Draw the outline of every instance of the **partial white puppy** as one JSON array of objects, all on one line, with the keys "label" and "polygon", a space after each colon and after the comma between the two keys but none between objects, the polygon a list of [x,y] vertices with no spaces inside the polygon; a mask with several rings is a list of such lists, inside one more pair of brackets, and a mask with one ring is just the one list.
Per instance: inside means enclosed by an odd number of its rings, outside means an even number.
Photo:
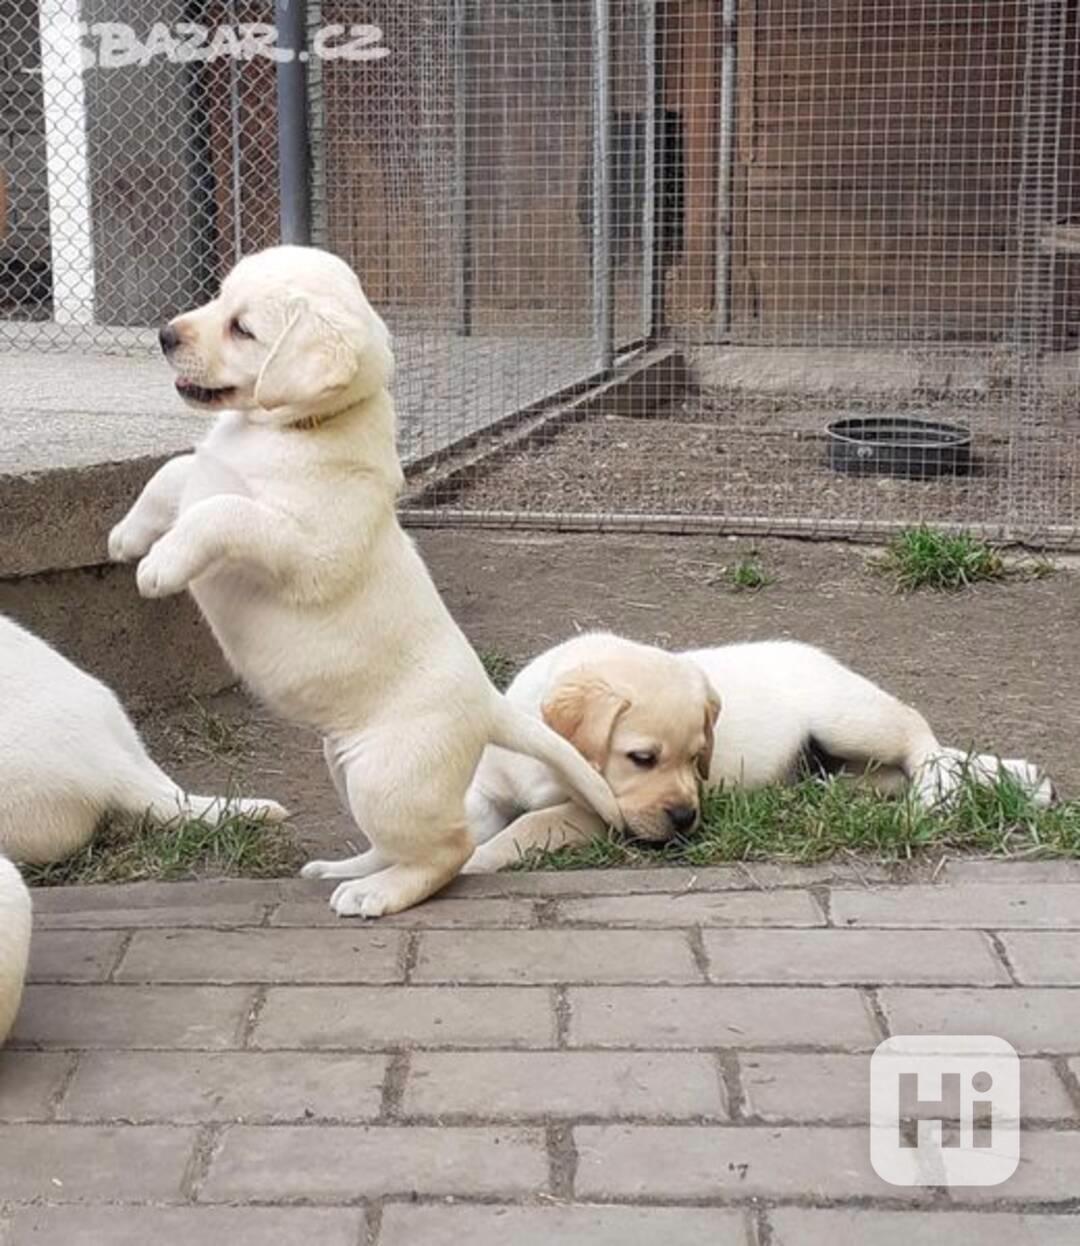
[{"label": "partial white puppy", "polygon": [[[896,794],[912,783],[917,798],[928,806],[951,797],[968,773],[978,782],[992,783],[1003,770],[1028,789],[1038,805],[1049,804],[1054,790],[1030,763],[942,748],[924,716],[818,649],[794,642],[749,643],[673,654],[603,632],[576,637],[542,654],[521,671],[507,692],[507,698],[564,734],[607,779],[622,808],[628,829],[640,838],[661,840],[693,828],[698,816],[698,784],[755,788],[792,781],[804,760],[825,770],[850,772],[883,793]],[[585,811],[565,805],[566,793],[554,775],[535,764],[489,748],[477,772],[467,800],[471,831],[479,847],[466,867],[468,873],[501,869],[530,848],[555,848],[601,832],[603,825]]]},{"label": "partial white puppy", "polygon": [[118,560],[140,559],[136,581],[143,596],[162,597],[189,588],[235,671],[273,710],[320,732],[333,781],[373,848],[349,861],[309,863],[304,876],[346,878],[331,899],[338,914],[374,917],[416,904],[449,882],[472,852],[463,799],[485,746],[492,742],[538,756],[559,773],[567,791],[588,802],[605,821],[619,823],[619,809],[607,785],[564,738],[504,701],[445,607],[419,555],[396,521],[395,500],[404,479],[395,448],[395,412],[388,389],[393,363],[388,332],[347,264],[324,251],[285,246],[241,260],[212,302],[171,322],[161,333],[162,347],[178,375],[176,389],[191,406],[221,413],[197,451],[166,463],[109,538],[109,555]]},{"label": "partial white puppy", "polygon": [[187,794],[149,758],[137,732],[112,691],[38,638],[0,615],[0,687],[4,699],[0,722],[0,853],[30,865],[61,860],[89,842],[104,815],[112,811],[146,816],[163,823],[181,816],[219,821],[236,811],[277,821],[288,815],[282,807],[271,800],[236,800]]},{"label": "partial white puppy", "polygon": [[31,933],[31,898],[19,872],[11,862],[0,856],[0,1045],[4,1042],[10,1031],[20,1004],[29,952]]}]

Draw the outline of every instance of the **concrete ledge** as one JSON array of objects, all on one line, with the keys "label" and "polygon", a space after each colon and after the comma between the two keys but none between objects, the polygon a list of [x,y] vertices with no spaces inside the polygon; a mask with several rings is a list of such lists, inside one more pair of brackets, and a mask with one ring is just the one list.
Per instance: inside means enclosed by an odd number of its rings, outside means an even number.
[{"label": "concrete ledge", "polygon": [[6,519],[0,534],[0,577],[24,576],[99,565],[106,561],[106,540],[111,527],[122,518],[152,474],[172,453],[78,467],[62,467],[40,472],[0,475],[0,507]]},{"label": "concrete ledge", "polygon": [[186,594],[160,601],[145,601],[138,596],[131,566],[97,566],[0,580],[0,611],[32,630],[81,667],[108,683],[130,710],[179,701],[189,695],[214,693],[236,682],[195,605]]}]

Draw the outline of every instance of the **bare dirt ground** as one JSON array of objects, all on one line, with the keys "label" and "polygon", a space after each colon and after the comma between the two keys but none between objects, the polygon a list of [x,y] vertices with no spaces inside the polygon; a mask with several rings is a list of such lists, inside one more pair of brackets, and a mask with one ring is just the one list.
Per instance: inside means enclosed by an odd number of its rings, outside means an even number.
[{"label": "bare dirt ground", "polygon": [[[645,641],[680,647],[785,636],[821,645],[924,711],[947,744],[979,747],[1036,760],[1053,776],[1063,796],[1080,797],[1080,570],[1064,568],[1050,578],[982,585],[958,595],[922,593],[900,598],[866,569],[867,547],[794,541],[631,535],[571,535],[443,530],[419,533],[419,543],[451,609],[477,647],[522,660],[580,629],[610,628]],[[190,704],[156,713],[139,723],[156,756],[194,790],[214,791],[234,782],[252,793],[276,797],[296,812],[295,827],[306,849],[316,855],[339,855],[356,836],[350,820],[340,811],[315,738],[278,723],[235,690],[210,699],[202,709]],[[733,593],[722,581],[723,568],[755,548],[773,582],[755,594]]]},{"label": "bare dirt ground", "polygon": [[[889,402],[836,400],[814,396],[756,397],[730,392],[689,396],[665,407],[656,418],[630,418],[611,413],[557,430],[550,439],[507,456],[468,487],[460,501],[469,510],[744,516],[857,523],[885,519],[909,522],[1001,523],[1012,500],[1030,525],[1074,529],[1080,522],[1080,452],[1073,405],[1047,400],[1022,441],[1012,444],[1016,404],[1007,400]],[[973,469],[969,474],[920,480],[840,474],[828,467],[825,427],[836,419],[878,414],[902,414],[959,424],[973,435]],[[1010,474],[1018,496],[1010,498]]]}]

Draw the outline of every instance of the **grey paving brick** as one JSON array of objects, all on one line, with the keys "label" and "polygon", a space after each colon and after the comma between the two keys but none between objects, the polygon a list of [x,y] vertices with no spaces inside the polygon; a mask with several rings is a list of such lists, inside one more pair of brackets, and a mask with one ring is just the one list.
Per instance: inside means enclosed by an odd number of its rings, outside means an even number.
[{"label": "grey paving brick", "polygon": [[1021,1053],[1080,1053],[1080,990],[1023,988],[996,990],[957,987],[948,989],[886,988],[880,992],[881,1003],[892,1034],[924,1034],[995,1035],[1008,1041]]},{"label": "grey paving brick", "polygon": [[[448,928],[527,927],[534,924],[535,901],[526,898],[472,899],[448,899],[439,895],[421,905],[379,920],[379,929],[402,927]],[[325,899],[310,899],[283,903],[271,916],[270,925],[276,927],[341,927],[346,923],[334,913]]]},{"label": "grey paving brick", "polygon": [[415,982],[540,983],[597,982],[696,982],[702,980],[685,934],[675,931],[655,931],[646,940],[631,931],[545,929],[488,931],[426,932],[421,935],[419,955],[413,976]]},{"label": "grey paving brick", "polygon": [[116,981],[195,982],[382,983],[402,980],[403,935],[356,925],[342,929],[326,930],[249,929],[233,931],[141,931],[136,934],[116,974]]},{"label": "grey paving brick", "polygon": [[111,1052],[85,1054],[60,1107],[58,1118],[78,1120],[127,1120],[135,1122],[296,1121],[307,1119],[372,1120],[379,1112],[386,1059],[380,1056],[303,1053],[267,1053]]},{"label": "grey paving brick", "polygon": [[590,923],[613,927],[764,926],[824,926],[824,915],[809,892],[791,889],[767,891],[692,892],[618,897],[597,897],[561,900],[557,906],[558,920],[564,923]]},{"label": "grey paving brick", "polygon": [[1080,929],[1080,887],[1073,885],[1055,885],[1020,883],[1010,887],[975,883],[962,885],[912,885],[875,889],[833,890],[830,909],[836,926],[1013,929]]},{"label": "grey paving brick", "polygon": [[321,1203],[389,1195],[453,1195],[457,1197],[508,1197],[537,1194],[547,1187],[548,1165],[543,1132],[536,1130],[479,1128],[399,1127],[273,1127],[237,1126],[227,1130],[215,1155],[199,1198],[208,1202],[259,1199],[285,1200],[302,1198]]},{"label": "grey paving brick", "polygon": [[462,875],[455,879],[443,894],[453,897],[558,896],[625,895],[680,892],[691,889],[704,890],[745,889],[754,885],[746,873],[736,867],[714,867],[700,870],[677,868],[552,872],[507,873],[492,875]]},{"label": "grey paving brick", "polygon": [[711,980],[719,982],[746,983],[820,983],[830,985],[850,983],[958,983],[979,985],[1009,982],[1009,978],[984,935],[976,931],[777,930],[736,930],[720,932],[706,931],[704,936]]},{"label": "grey paving brick", "polygon": [[12,1035],[12,1041],[47,1047],[98,1049],[139,1048],[226,1048],[236,1046],[242,1026],[251,1009],[254,994],[250,988],[187,987],[67,986],[28,986]]},{"label": "grey paving brick", "polygon": [[589,870],[558,872],[518,872],[493,875],[463,875],[454,880],[445,893],[454,897],[627,895],[694,891],[747,890],[761,891],[789,887],[800,888],[823,883],[850,884],[887,883],[895,880],[895,871],[888,866],[860,864],[856,866],[827,862],[808,866],[759,863],[701,868],[661,867],[653,869]]},{"label": "grey paving brick", "polygon": [[972,1187],[954,1187],[949,1191],[951,1201],[965,1206],[1004,1202],[1073,1203],[1080,1188],[1080,1132],[1053,1130],[1024,1130],[1021,1135],[1020,1164],[1016,1172],[1005,1182],[996,1186]]},{"label": "grey paving brick", "polygon": [[773,1208],[766,1213],[772,1231],[771,1246],[834,1246],[838,1243],[852,1243],[861,1246],[947,1246],[951,1243],[977,1243],[981,1246],[1076,1246],[1078,1225],[1075,1216],[1001,1213],[991,1215],[958,1211],[921,1212],[917,1211],[819,1210],[800,1208]]},{"label": "grey paving brick", "polygon": [[11,1246],[148,1246],[270,1246],[354,1246],[363,1241],[364,1217],[360,1209],[314,1208],[96,1206],[92,1207],[29,1207],[16,1211]]},{"label": "grey paving brick", "polygon": [[198,927],[218,929],[261,925],[268,907],[262,903],[203,906],[162,905],[139,908],[96,908],[39,912],[35,904],[35,927],[42,930],[91,929],[125,930],[150,927],[179,928]]},{"label": "grey paving brick", "polygon": [[[868,1120],[870,1055],[755,1052],[741,1054],[738,1060],[746,1114],[766,1121],[864,1121]],[[1076,1119],[1077,1112],[1060,1078],[1048,1060],[1026,1059],[1021,1063],[1021,1108],[1024,1119],[1043,1120]]]},{"label": "grey paving brick", "polygon": [[555,1041],[555,1016],[551,992],[542,988],[431,987],[377,988],[354,987],[346,991],[336,988],[271,988],[251,1040],[257,1048],[370,1049],[390,1046],[477,1047],[550,1047]]},{"label": "grey paving brick", "polygon": [[1012,887],[1032,883],[1037,884],[1080,883],[1080,861],[1069,860],[1020,861],[985,860],[950,861],[945,872],[950,881],[987,883]]},{"label": "grey paving brick", "polygon": [[577,1127],[573,1132],[579,1158],[576,1183],[577,1198],[621,1199],[786,1198],[809,1194],[821,1200],[881,1196],[926,1200],[931,1196],[925,1188],[888,1186],[871,1169],[866,1131],[856,1128],[809,1127],[604,1125]]},{"label": "grey paving brick", "polygon": [[20,1051],[5,1049],[0,1051],[0,1123],[22,1120],[41,1120],[48,1117],[51,1103],[74,1063],[74,1056],[66,1053]]},{"label": "grey paving brick", "polygon": [[125,936],[120,932],[66,931],[47,931],[39,930],[34,932],[27,980],[37,982],[69,981],[74,982],[104,982],[116,961]]},{"label": "grey paving brick", "polygon": [[56,1202],[166,1200],[179,1198],[182,1179],[195,1142],[196,1131],[184,1128],[115,1126],[93,1127],[44,1124],[0,1125],[0,1154],[3,1158],[3,1197],[16,1202],[43,1199]]},{"label": "grey paving brick", "polygon": [[311,887],[300,880],[266,880],[221,879],[192,882],[142,882],[38,889],[35,894],[35,914],[76,913],[131,909],[153,909],[174,906],[205,911],[236,905],[266,905],[304,894]]},{"label": "grey paving brick", "polygon": [[684,1053],[559,1052],[418,1053],[412,1058],[403,1104],[404,1114],[430,1117],[473,1115],[499,1120],[535,1116],[655,1117],[659,1118],[722,1117],[726,1115],[717,1064],[710,1056]]},{"label": "grey paving brick", "polygon": [[1001,939],[1019,982],[1028,985],[1080,986],[1080,932],[1002,934]]},{"label": "grey paving brick", "polygon": [[743,1213],[732,1209],[611,1206],[545,1206],[535,1207],[475,1205],[411,1206],[392,1204],[385,1207],[379,1246],[459,1246],[465,1241],[471,1246],[551,1246],[555,1242],[572,1246],[653,1246],[664,1241],[675,1246],[751,1246]]},{"label": "grey paving brick", "polygon": [[613,987],[609,988],[572,988],[569,993],[571,1046],[690,1048],[703,1046],[730,1047],[816,1046],[871,1051],[881,1039],[865,1003],[857,991],[843,988],[828,989],[717,987],[678,989]]}]

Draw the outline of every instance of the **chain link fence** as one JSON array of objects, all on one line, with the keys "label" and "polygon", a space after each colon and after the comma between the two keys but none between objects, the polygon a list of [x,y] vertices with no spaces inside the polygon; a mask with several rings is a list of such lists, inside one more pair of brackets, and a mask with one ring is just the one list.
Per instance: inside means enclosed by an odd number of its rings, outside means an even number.
[{"label": "chain link fence", "polygon": [[[402,452],[412,471],[405,513],[416,523],[491,523],[872,535],[921,520],[1065,545],[1080,541],[1080,247],[1078,7],[1067,0],[416,0],[314,0],[305,5],[307,159],[279,169],[278,64],[265,55],[176,63],[163,55],[107,69],[94,23],[127,24],[146,43],[154,24],[196,23],[210,32],[276,20],[271,1],[0,0],[6,34],[0,64],[0,349],[150,352],[159,321],[203,299],[238,255],[278,239],[280,217],[300,195],[312,239],[350,260],[396,333]],[[80,63],[78,42],[99,60]]]}]

